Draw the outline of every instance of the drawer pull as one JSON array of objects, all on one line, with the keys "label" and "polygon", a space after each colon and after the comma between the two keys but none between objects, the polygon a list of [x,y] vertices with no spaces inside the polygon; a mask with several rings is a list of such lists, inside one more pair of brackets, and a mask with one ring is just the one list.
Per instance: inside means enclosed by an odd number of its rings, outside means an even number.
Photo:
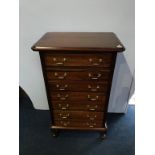
[{"label": "drawer pull", "polygon": [[57,62],[57,60],[54,56],[53,61],[57,63],[54,64],[59,65],[64,65],[64,61],[65,63],[67,59],[65,58],[62,59],[62,62]]},{"label": "drawer pull", "polygon": [[53,74],[59,79],[64,79],[67,75],[66,71],[63,76],[58,76],[58,73],[56,72]]},{"label": "drawer pull", "polygon": [[65,122],[61,121],[60,123],[64,126],[68,126],[70,124],[69,120],[68,122]]},{"label": "drawer pull", "polygon": [[91,124],[87,122],[87,125],[91,128],[95,127],[96,125],[96,123]]},{"label": "drawer pull", "polygon": [[57,84],[56,87],[60,89],[59,90],[63,91],[64,90],[69,86],[66,84],[63,86],[61,88],[59,84]]},{"label": "drawer pull", "polygon": [[94,62],[93,64],[93,59],[91,58],[90,57],[89,61],[93,66],[97,66],[101,64],[100,63],[104,60],[102,58],[98,59],[99,63]]},{"label": "drawer pull", "polygon": [[94,101],[98,100],[99,97],[97,95],[95,98],[91,98],[89,94],[88,97],[88,98],[90,101]]},{"label": "drawer pull", "polygon": [[61,94],[57,94],[57,97],[61,100],[66,100],[67,99],[69,95],[67,94],[64,96],[59,95]]},{"label": "drawer pull", "polygon": [[88,75],[92,80],[96,80],[100,78],[101,76],[100,72],[99,74],[98,72],[97,76],[93,76],[90,72]]},{"label": "drawer pull", "polygon": [[62,106],[60,103],[59,106],[62,110],[66,110],[69,106],[69,104],[66,104],[66,106]]},{"label": "drawer pull", "polygon": [[96,110],[98,106],[96,105],[93,107],[89,105],[87,105],[87,108],[91,111],[95,111]]},{"label": "drawer pull", "polygon": [[70,116],[69,113],[65,115],[60,113],[61,114],[59,114],[62,119],[65,119],[69,117]]},{"label": "drawer pull", "polygon": [[90,86],[89,84],[88,87],[91,91],[98,91],[96,90],[100,88],[98,84],[96,87],[97,88],[92,88],[91,84]]},{"label": "drawer pull", "polygon": [[95,121],[94,120],[96,117],[96,115],[92,116],[87,115],[87,119],[88,117],[91,121]]}]

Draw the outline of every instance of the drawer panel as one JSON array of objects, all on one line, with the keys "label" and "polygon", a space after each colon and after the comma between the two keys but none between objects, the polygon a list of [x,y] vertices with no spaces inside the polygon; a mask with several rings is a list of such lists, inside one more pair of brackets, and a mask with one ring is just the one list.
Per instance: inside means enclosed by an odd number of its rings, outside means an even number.
[{"label": "drawer panel", "polygon": [[54,123],[55,126],[66,127],[75,127],[90,128],[98,128],[103,127],[103,122],[101,121],[94,122],[86,121],[81,121],[67,120],[56,120]]},{"label": "drawer panel", "polygon": [[52,101],[81,101],[79,102],[84,101],[96,102],[100,102],[104,103],[106,98],[105,94],[101,93],[84,92],[51,92],[50,96],[51,96]]},{"label": "drawer panel", "polygon": [[53,82],[49,82],[49,87],[51,91],[63,91],[61,92],[66,91],[83,91],[98,92],[107,92],[108,88],[108,81],[99,82],[83,81],[77,82],[79,81],[75,82],[66,81],[62,80],[64,81],[57,81],[59,80]]},{"label": "drawer panel", "polygon": [[55,54],[51,55],[53,54],[44,54],[44,60],[45,64],[47,67],[54,66],[87,66],[91,67],[89,66],[102,67],[112,67],[113,54],[111,53],[106,53],[101,55],[97,55],[89,54],[90,55],[84,54],[83,55],[77,54],[73,54],[75,55],[69,54],[62,55],[58,54],[60,55]]},{"label": "drawer panel", "polygon": [[62,110],[53,110],[54,118],[54,120],[67,120],[71,119],[76,120],[80,120],[95,121],[103,121],[103,114],[105,113],[101,112],[95,112],[79,111],[68,111],[64,110],[66,111]]},{"label": "drawer panel", "polygon": [[101,102],[96,102],[86,101],[82,102],[82,101],[77,102],[77,101],[72,102],[64,101],[65,102],[61,101],[52,101],[52,106],[54,110],[76,110],[91,111],[101,111],[103,112],[105,108],[105,103]]},{"label": "drawer panel", "polygon": [[109,70],[104,70],[100,71],[96,70],[92,71],[93,70],[89,71],[88,70],[86,71],[49,71],[49,70],[45,73],[47,73],[47,77],[48,81],[57,80],[91,80],[96,81],[101,80],[104,81],[102,80],[107,80],[111,77],[110,76],[111,71]]}]

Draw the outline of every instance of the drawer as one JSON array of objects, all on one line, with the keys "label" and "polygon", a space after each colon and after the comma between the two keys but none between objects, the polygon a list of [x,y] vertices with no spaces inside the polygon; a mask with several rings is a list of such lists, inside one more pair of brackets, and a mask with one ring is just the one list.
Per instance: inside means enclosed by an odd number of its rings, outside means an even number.
[{"label": "drawer", "polygon": [[98,82],[94,82],[96,83],[89,81],[83,81],[77,82],[79,81],[75,82],[66,81],[62,80],[64,81],[57,81],[59,80],[53,82],[49,82],[49,87],[51,91],[63,91],[61,92],[66,91],[84,91],[99,92],[107,92],[108,88],[108,81]]},{"label": "drawer", "polygon": [[103,127],[103,122],[101,121],[94,122],[86,121],[81,121],[67,120],[56,120],[54,123],[55,126],[64,127],[74,127],[89,128],[99,128]]},{"label": "drawer", "polygon": [[84,71],[86,70],[78,71],[52,71],[50,70],[49,72],[49,70],[45,73],[47,73],[47,77],[48,81],[57,80],[94,80],[92,81],[103,80],[101,81],[106,80],[107,80],[111,77],[110,76],[111,71],[109,70],[93,70],[87,71],[89,70]]},{"label": "drawer", "polygon": [[53,110],[54,118],[54,120],[69,120],[71,119],[76,120],[80,120],[95,121],[102,121],[103,119],[103,114],[105,113],[101,112],[89,112],[85,111],[87,112],[83,111],[68,111],[64,110],[66,111],[62,110]]},{"label": "drawer", "polygon": [[107,67],[112,67],[113,54],[109,53],[104,53],[106,54],[99,55],[95,55],[91,54],[87,55],[88,54],[79,55],[81,54],[66,54],[62,55],[54,54],[44,54],[44,60],[45,64],[47,67],[54,66],[86,66]]},{"label": "drawer", "polygon": [[77,110],[81,111],[79,110],[88,111],[99,111],[103,112],[105,108],[105,101],[104,103],[102,102],[97,102],[85,101],[81,101],[77,102],[77,101],[72,102],[70,101],[71,102],[67,101],[52,101],[52,106],[54,110]]},{"label": "drawer", "polygon": [[50,96],[51,96],[52,101],[81,101],[79,102],[84,101],[94,102],[98,101],[96,102],[100,102],[104,103],[106,98],[105,94],[101,93],[84,92],[51,92]]}]

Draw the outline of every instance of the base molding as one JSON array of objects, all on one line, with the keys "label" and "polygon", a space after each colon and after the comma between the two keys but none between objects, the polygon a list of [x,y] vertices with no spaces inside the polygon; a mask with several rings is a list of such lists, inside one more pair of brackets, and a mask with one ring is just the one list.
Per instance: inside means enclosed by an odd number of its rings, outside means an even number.
[{"label": "base molding", "polygon": [[89,128],[75,127],[67,127],[57,126],[51,125],[51,129],[64,130],[75,130],[79,131],[77,130],[82,131],[97,131],[106,132],[107,130],[107,126],[105,122],[105,126],[101,128]]},{"label": "base molding", "polygon": [[101,128],[88,128],[74,127],[64,127],[56,126],[52,125],[51,128],[52,133],[53,137],[57,137],[59,135],[59,131],[63,130],[67,130],[80,131],[95,131],[100,133],[99,139],[100,138],[102,140],[104,140],[106,137],[107,130],[107,126],[105,123],[105,126]]}]

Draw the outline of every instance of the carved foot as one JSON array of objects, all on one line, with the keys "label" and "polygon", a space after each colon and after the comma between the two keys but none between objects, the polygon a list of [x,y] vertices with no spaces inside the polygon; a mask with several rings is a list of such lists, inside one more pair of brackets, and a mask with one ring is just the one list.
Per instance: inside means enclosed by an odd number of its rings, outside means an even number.
[{"label": "carved foot", "polygon": [[52,133],[53,138],[54,137],[58,137],[59,133],[59,131],[55,129],[51,129]]},{"label": "carved foot", "polygon": [[106,139],[106,132],[102,132],[101,134],[100,132],[100,139],[102,140]]}]

